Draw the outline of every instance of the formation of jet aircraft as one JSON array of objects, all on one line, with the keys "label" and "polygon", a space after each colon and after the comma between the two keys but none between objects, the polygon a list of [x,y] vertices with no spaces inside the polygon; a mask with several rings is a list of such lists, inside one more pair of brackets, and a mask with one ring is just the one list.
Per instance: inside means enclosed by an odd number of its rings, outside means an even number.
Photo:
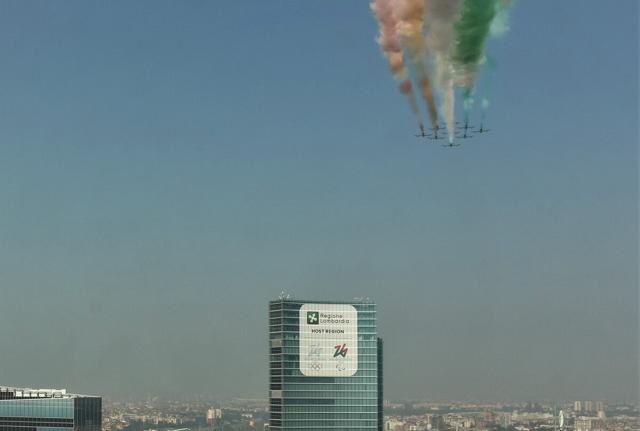
[{"label": "formation of jet aircraft", "polygon": [[[445,125],[439,125],[434,128],[429,128],[429,132],[425,132],[425,129],[421,125],[420,132],[421,133],[414,135],[419,138],[426,138],[430,140],[441,140],[445,139],[449,141],[441,146],[450,148],[462,146],[458,143],[454,143],[454,140],[448,139],[448,133]],[[483,121],[480,123],[480,127],[476,128],[470,124],[467,118],[464,123],[456,122],[455,133],[454,137],[457,139],[471,139],[477,134],[489,133],[490,129],[484,127]]]}]

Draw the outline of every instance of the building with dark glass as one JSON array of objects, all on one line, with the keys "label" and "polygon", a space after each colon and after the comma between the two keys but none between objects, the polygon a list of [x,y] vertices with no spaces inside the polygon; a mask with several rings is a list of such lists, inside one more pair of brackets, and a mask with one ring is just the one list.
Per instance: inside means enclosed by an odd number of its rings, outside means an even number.
[{"label": "building with dark glass", "polygon": [[310,431],[349,430],[374,431],[383,429],[383,395],[382,342],[377,333],[376,305],[366,299],[350,302],[310,301],[283,298],[269,303],[269,341],[270,357],[269,398],[270,411],[269,428],[276,430],[301,430]]},{"label": "building with dark glass", "polygon": [[72,394],[67,393],[66,390],[0,387],[0,431],[100,431],[102,422],[102,401],[101,397]]}]

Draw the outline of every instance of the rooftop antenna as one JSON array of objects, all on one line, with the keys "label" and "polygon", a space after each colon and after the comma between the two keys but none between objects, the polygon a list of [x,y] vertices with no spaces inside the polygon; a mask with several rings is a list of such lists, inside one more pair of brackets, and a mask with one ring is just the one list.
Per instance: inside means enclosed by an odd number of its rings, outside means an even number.
[{"label": "rooftop antenna", "polygon": [[282,290],[279,296],[279,300],[291,299],[291,295],[285,292],[287,291],[283,290]]}]

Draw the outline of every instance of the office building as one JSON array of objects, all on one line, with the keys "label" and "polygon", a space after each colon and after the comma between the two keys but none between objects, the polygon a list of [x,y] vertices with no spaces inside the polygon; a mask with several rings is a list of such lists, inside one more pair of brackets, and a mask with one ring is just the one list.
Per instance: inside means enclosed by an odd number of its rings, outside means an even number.
[{"label": "office building", "polygon": [[383,429],[383,395],[382,340],[377,337],[376,305],[368,300],[360,300],[351,302],[307,301],[282,298],[269,303],[270,390],[269,395],[270,414],[269,427],[275,430],[302,430],[308,431],[349,430],[376,431]]},{"label": "office building", "polygon": [[66,390],[0,387],[0,431],[101,431],[102,415],[101,397],[72,394],[67,393]]}]

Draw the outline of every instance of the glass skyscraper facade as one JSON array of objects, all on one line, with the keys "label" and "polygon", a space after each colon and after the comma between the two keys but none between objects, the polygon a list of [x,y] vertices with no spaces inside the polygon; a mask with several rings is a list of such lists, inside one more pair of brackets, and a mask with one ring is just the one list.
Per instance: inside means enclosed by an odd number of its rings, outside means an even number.
[{"label": "glass skyscraper facade", "polygon": [[0,431],[100,431],[102,423],[102,403],[100,397],[71,394],[67,394],[65,390],[39,389],[27,389],[0,387]]},{"label": "glass skyscraper facade", "polygon": [[382,341],[377,335],[376,305],[368,301],[341,302],[321,301],[306,301],[283,298],[269,303],[270,415],[269,428],[277,430],[295,430],[316,431],[339,430],[383,430],[383,398]]}]

